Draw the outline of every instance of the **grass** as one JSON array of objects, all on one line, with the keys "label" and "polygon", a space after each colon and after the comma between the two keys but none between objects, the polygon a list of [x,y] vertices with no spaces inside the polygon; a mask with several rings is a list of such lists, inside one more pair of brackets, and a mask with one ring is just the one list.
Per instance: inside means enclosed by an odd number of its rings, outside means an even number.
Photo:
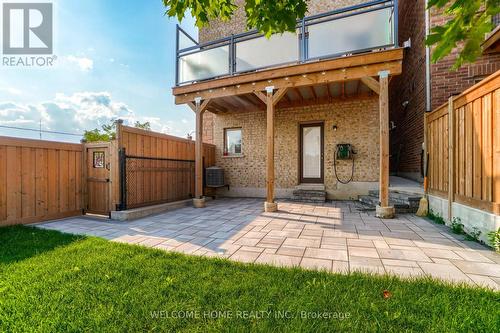
[{"label": "grass", "polygon": [[[125,332],[151,331],[156,332],[179,331],[183,332],[312,331],[384,331],[388,332],[415,331],[455,332],[460,331],[496,331],[500,325],[500,294],[484,289],[449,285],[428,279],[405,281],[393,277],[356,274],[340,275],[294,269],[283,269],[266,266],[240,264],[225,260],[196,257],[110,242],[97,238],[88,238],[25,227],[0,228],[0,332],[40,331],[45,332],[66,331]],[[331,318],[302,318],[300,312],[306,312],[309,317],[317,317],[320,313]],[[382,297],[385,289],[392,293],[390,298]],[[340,315],[345,319],[334,319]]]}]

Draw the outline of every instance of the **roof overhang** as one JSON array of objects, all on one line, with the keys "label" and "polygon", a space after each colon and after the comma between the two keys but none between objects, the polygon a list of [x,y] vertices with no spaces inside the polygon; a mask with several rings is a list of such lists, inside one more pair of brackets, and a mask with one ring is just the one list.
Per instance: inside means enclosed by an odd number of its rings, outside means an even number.
[{"label": "roof overhang", "polygon": [[191,102],[197,97],[204,99],[242,95],[264,90],[267,86],[272,86],[276,89],[287,87],[296,87],[311,86],[335,82],[361,79],[365,77],[377,77],[380,71],[389,71],[391,76],[402,74],[403,47],[383,51],[379,51],[327,60],[291,65],[284,67],[270,69],[244,74],[195,83],[184,86],[174,87],[172,90],[176,104],[183,104]]},{"label": "roof overhang", "polygon": [[490,33],[482,44],[483,54],[495,53],[500,52],[500,25],[499,25]]}]

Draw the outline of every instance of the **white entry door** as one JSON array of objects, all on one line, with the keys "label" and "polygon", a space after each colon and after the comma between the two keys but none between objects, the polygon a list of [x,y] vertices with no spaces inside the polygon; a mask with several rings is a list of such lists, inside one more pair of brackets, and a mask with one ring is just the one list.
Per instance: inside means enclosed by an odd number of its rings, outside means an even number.
[{"label": "white entry door", "polygon": [[323,123],[317,124],[302,124],[300,127],[300,132],[301,138],[300,142],[301,168],[301,182],[306,183],[323,183]]}]

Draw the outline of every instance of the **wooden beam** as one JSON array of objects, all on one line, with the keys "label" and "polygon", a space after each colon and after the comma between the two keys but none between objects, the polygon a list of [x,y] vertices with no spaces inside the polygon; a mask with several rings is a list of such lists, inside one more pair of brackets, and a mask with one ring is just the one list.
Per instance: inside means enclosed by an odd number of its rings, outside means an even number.
[{"label": "wooden beam", "polygon": [[[175,96],[224,87],[253,82],[273,80],[279,78],[325,71],[336,70],[342,70],[347,68],[367,66],[374,64],[380,64],[394,62],[400,62],[403,58],[403,48],[397,48],[388,50],[368,53],[315,62],[270,69],[251,73],[210,80],[198,83],[190,84],[173,88],[173,94]],[[391,70],[391,75],[401,74]],[[368,76],[376,76],[379,74],[376,73]],[[273,83],[276,88],[277,86]]]},{"label": "wooden beam", "polygon": [[[389,206],[389,116],[388,77],[388,72],[381,72],[380,76],[379,110],[380,114],[380,165],[379,188],[379,200],[381,209],[388,208]],[[383,216],[387,218],[391,216]]]},{"label": "wooden beam", "polygon": [[[203,111],[205,111],[211,99],[209,98],[206,99],[202,101],[204,102],[201,102],[199,109]],[[190,101],[186,103],[195,113],[197,110],[197,108],[195,102],[191,101]]]},{"label": "wooden beam", "polygon": [[368,76],[377,76],[379,71],[389,70],[392,75],[397,75],[401,73],[401,61],[393,61],[395,62],[373,64],[334,70],[324,71],[287,77],[283,77],[271,80],[266,80],[257,82],[253,82],[211,89],[176,95],[175,100],[175,104],[183,104],[194,100],[195,97],[201,97],[202,99],[215,98],[252,93],[263,90],[268,86],[272,85],[277,89],[284,87],[299,87],[330,83],[331,82],[340,82],[359,79]]},{"label": "wooden beam", "polygon": [[289,88],[285,87],[277,90],[274,94],[272,100],[273,105],[276,105],[286,93],[288,89]]},{"label": "wooden beam", "polygon": [[254,93],[261,101],[267,105],[267,96],[263,93],[260,91],[255,91]]},{"label": "wooden beam", "polygon": [[380,94],[380,85],[378,81],[371,77],[363,77],[362,76],[361,81],[373,91],[377,94]]}]

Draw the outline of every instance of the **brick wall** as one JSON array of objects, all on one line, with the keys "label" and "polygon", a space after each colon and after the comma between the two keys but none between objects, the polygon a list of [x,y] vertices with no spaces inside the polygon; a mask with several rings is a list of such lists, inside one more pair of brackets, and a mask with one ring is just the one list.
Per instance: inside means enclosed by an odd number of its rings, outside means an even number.
[{"label": "brick wall", "polygon": [[[243,7],[245,3],[245,0],[235,0],[235,2],[239,7],[234,16],[230,22],[224,22],[220,20],[216,20],[212,22],[207,26],[199,30],[199,42],[205,42],[228,36],[246,31],[246,16]],[[365,0],[308,0],[308,13],[305,15],[311,15],[320,13],[361,3],[369,2]]]},{"label": "brick wall", "polygon": [[213,144],[214,142],[213,134],[214,124],[214,115],[210,112],[205,112],[203,115],[203,142]]},{"label": "brick wall", "polygon": [[[399,0],[399,39],[401,43],[411,38],[412,47],[406,50],[403,63],[403,73],[391,81],[390,107],[391,117],[397,127],[391,132],[391,170],[401,175],[420,180],[421,158],[421,152],[424,135],[423,122],[426,109],[425,78],[425,9],[423,0]],[[500,54],[483,56],[473,64],[466,64],[457,71],[450,70],[458,53],[455,51],[443,60],[431,65],[431,106],[433,110],[445,102],[451,95],[459,94],[485,77],[500,69]],[[434,10],[431,14],[431,27],[443,24],[447,19],[441,12]],[[406,101],[410,102],[406,108],[401,105]]]},{"label": "brick wall", "polygon": [[[341,198],[355,197],[359,194],[366,194],[368,187],[358,186],[364,182],[374,182],[371,188],[375,188],[379,173],[379,146],[378,97],[348,100],[325,105],[302,107],[276,110],[275,129],[275,164],[277,193],[281,189],[290,189],[299,184],[299,124],[305,122],[324,121],[324,144],[325,185],[330,197]],[[266,135],[266,126],[265,111],[256,111],[214,115],[214,143],[216,147],[216,164],[224,168],[226,179],[233,189],[242,188],[265,189],[266,159],[266,144],[262,140]],[[333,172],[333,158],[337,143],[351,143],[357,153],[355,161],[354,185],[339,186]],[[244,157],[223,157],[223,142],[224,128],[242,127],[242,148]],[[341,179],[349,179],[351,172],[351,161],[338,161],[338,174]],[[333,125],[337,125],[337,131],[333,131]]]},{"label": "brick wall", "polygon": [[[425,9],[423,0],[399,0],[399,40],[401,44],[411,38],[412,47],[405,50],[402,75],[394,77],[390,84],[390,118],[394,123],[396,128],[390,132],[391,151],[391,171],[416,179],[420,179],[420,163],[423,138],[423,127],[425,107],[425,48],[424,44],[425,36]],[[408,101],[407,107],[403,106],[404,101]]]},{"label": "brick wall", "polygon": [[[456,56],[459,53],[456,50],[447,57],[435,64],[431,64],[431,75],[432,89],[431,93],[432,99],[432,109],[435,109],[447,101],[451,95],[459,94],[476,83],[500,69],[500,54],[495,54],[485,55],[481,57],[473,64],[466,64],[456,71],[450,71],[450,67],[454,64]],[[431,27],[444,24],[447,18],[439,11],[435,10],[431,14]]]}]

